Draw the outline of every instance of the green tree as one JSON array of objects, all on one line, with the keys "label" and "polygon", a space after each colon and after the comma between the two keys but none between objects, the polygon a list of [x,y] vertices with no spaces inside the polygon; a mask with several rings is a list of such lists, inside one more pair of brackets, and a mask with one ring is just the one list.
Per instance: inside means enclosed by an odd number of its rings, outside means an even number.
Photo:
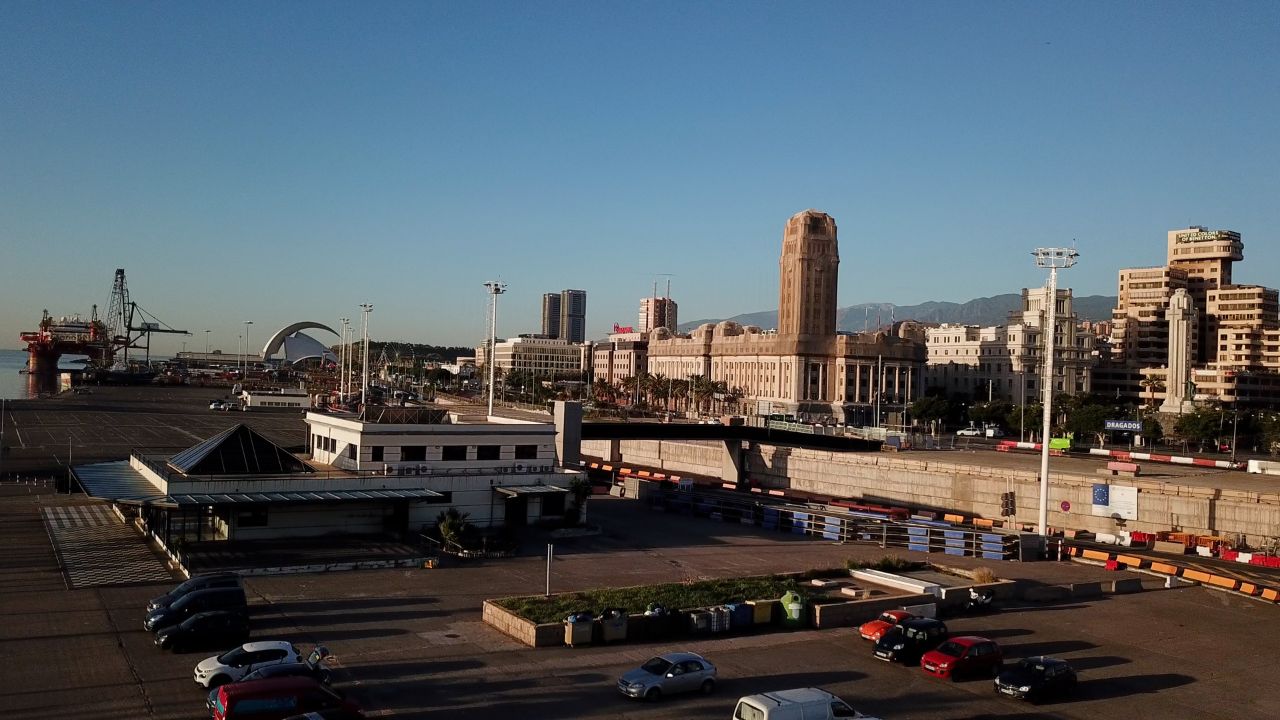
[{"label": "green tree", "polygon": [[1185,440],[1198,443],[1202,452],[1206,443],[1214,441],[1219,436],[1221,420],[1220,413],[1216,410],[1205,408],[1198,408],[1193,412],[1184,414],[1175,422],[1175,431],[1179,437]]},{"label": "green tree", "polygon": [[1065,427],[1067,431],[1079,438],[1087,434],[1094,435],[1100,447],[1105,443],[1106,434],[1105,421],[1113,416],[1114,410],[1106,406],[1094,404],[1088,404],[1076,409],[1071,412]]},{"label": "green tree", "polygon": [[930,427],[931,431],[936,434],[938,430],[938,423],[950,415],[952,410],[951,404],[946,398],[936,395],[923,397],[910,405],[909,411],[913,417]]}]

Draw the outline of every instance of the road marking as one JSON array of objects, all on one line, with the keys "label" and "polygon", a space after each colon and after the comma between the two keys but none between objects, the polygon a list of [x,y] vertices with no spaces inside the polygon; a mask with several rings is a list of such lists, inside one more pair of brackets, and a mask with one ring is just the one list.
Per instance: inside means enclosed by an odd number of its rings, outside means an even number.
[{"label": "road marking", "polygon": [[42,508],[42,516],[69,588],[134,583],[171,582],[172,576],[148,546],[146,540],[120,521],[107,505],[73,505]]}]

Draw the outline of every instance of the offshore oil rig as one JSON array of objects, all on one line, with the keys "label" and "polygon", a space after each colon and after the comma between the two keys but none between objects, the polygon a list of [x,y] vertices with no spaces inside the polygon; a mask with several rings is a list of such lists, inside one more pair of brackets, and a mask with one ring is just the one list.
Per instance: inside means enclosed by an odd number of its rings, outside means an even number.
[{"label": "offshore oil rig", "polygon": [[[89,363],[86,372],[99,382],[145,382],[156,375],[149,367],[150,338],[153,333],[191,334],[187,331],[172,328],[130,300],[124,269],[116,269],[106,322],[98,318],[98,308],[94,304],[89,320],[74,316],[55,318],[44,310],[38,330],[20,333],[21,340],[28,345],[28,372],[34,375],[51,377],[57,374],[59,358],[65,354],[86,355]],[[130,349],[145,350],[144,363],[130,362],[128,355]]]}]

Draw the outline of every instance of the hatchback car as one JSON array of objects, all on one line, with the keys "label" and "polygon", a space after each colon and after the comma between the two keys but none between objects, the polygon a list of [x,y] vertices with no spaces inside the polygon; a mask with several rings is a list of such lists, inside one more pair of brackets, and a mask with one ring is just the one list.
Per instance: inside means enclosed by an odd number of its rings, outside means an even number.
[{"label": "hatchback car", "polygon": [[257,641],[247,643],[219,655],[207,658],[196,665],[193,672],[193,680],[207,689],[239,680],[250,673],[262,667],[284,663],[298,663],[302,657],[297,647],[287,641]]},{"label": "hatchback car", "polygon": [[163,649],[207,648],[213,646],[223,646],[227,644],[244,642],[249,634],[248,620],[243,614],[234,612],[214,611],[195,614],[176,625],[161,628],[155,632],[154,644]]},{"label": "hatchback car", "polygon": [[715,687],[716,667],[700,655],[689,652],[674,652],[652,658],[640,667],[624,674],[617,682],[618,690],[625,696],[655,701],[666,695],[697,691],[709,694]]},{"label": "hatchback car", "polygon": [[324,713],[323,717],[328,717],[327,712],[343,711],[347,716],[361,717],[359,707],[336,691],[307,678],[286,677],[226,684],[210,691],[206,703],[213,720],[281,720],[301,714],[305,717],[309,713]]},{"label": "hatchback car", "polygon": [[936,677],[955,680],[964,677],[997,677],[1003,665],[1003,653],[997,643],[986,638],[975,636],[962,636],[953,638],[924,654],[919,663],[925,672]]},{"label": "hatchback car", "polygon": [[878,641],[885,631],[903,621],[915,618],[914,614],[904,610],[889,610],[883,612],[875,619],[862,624],[858,631],[861,638],[874,642]]},{"label": "hatchback car", "polygon": [[963,428],[956,431],[955,435],[959,437],[980,437],[984,434],[981,429],[974,427],[969,427],[967,428]]},{"label": "hatchback car", "polygon": [[914,618],[902,622],[886,630],[874,646],[873,656],[882,660],[907,664],[917,664],[924,654],[949,638],[947,626],[939,620],[927,618]]},{"label": "hatchback car", "polygon": [[331,670],[322,662],[329,657],[329,651],[323,646],[317,646],[308,657],[300,662],[290,662],[261,666],[242,677],[240,681],[248,681],[280,677],[305,677],[313,679],[325,685],[331,684],[332,676]]},{"label": "hatchback car", "polygon": [[1077,676],[1074,670],[1066,661],[1049,657],[1034,657],[1021,659],[1016,665],[999,673],[994,682],[995,693],[1036,702],[1053,697],[1061,697],[1070,693],[1076,685]]}]

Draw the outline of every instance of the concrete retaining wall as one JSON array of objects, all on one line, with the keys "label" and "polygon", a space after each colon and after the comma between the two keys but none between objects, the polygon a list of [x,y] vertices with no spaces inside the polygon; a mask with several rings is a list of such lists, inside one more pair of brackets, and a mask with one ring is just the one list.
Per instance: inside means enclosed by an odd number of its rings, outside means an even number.
[{"label": "concrete retaining wall", "polygon": [[510,612],[489,600],[483,602],[482,618],[485,623],[529,647],[547,647],[564,645],[564,623],[535,624]]},{"label": "concrete retaining wall", "polygon": [[843,627],[856,627],[876,617],[885,610],[900,608],[905,605],[913,605],[934,602],[934,597],[928,593],[917,595],[907,595],[815,604],[810,607],[810,622],[813,627],[820,628]]},{"label": "concrete retaining wall", "polygon": [[[771,488],[789,488],[816,493],[937,509],[992,518],[1000,517],[1000,497],[1011,482],[1018,502],[1018,522],[1035,522],[1039,475],[1034,471],[997,468],[961,461],[962,456],[942,454],[911,456],[870,453],[848,453],[755,444],[745,454],[746,471],[754,485]],[[1260,492],[1206,488],[1140,478],[1125,478],[1115,484],[1138,487],[1138,519],[1126,522],[1126,529],[1151,532],[1176,528],[1195,534],[1245,535],[1248,542],[1260,542],[1280,525],[1280,491]],[[616,441],[623,462],[715,477],[721,477],[720,449],[712,445],[663,441]],[[1095,476],[1051,472],[1050,525],[1107,533],[1118,529],[1113,519],[1091,516],[1092,485],[1100,480]],[[611,441],[584,441],[584,453],[606,457]],[[1073,512],[1064,513],[1059,509],[1063,500],[1070,501]]]}]

